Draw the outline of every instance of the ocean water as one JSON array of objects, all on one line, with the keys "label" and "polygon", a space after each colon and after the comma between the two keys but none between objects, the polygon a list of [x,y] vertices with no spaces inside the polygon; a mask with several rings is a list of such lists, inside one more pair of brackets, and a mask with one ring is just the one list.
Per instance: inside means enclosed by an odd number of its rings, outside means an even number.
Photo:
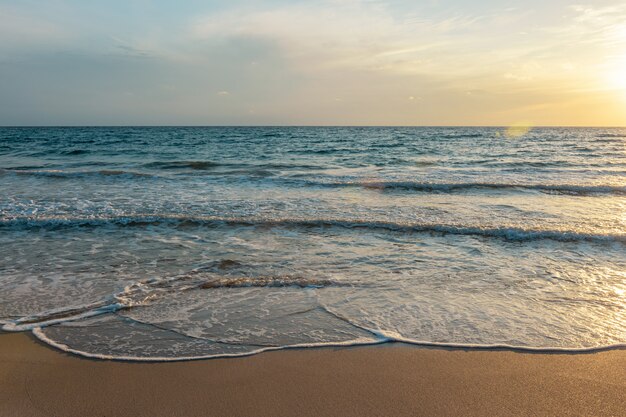
[{"label": "ocean water", "polygon": [[626,344],[626,129],[536,128],[522,135],[508,135],[505,128],[330,128],[282,127],[136,128],[0,128],[0,323],[5,331],[32,331],[41,340],[65,350],[93,357],[146,360],[165,360],[238,355],[295,346],[351,345],[397,341],[435,345],[477,347],[510,346],[524,349],[591,350]]}]

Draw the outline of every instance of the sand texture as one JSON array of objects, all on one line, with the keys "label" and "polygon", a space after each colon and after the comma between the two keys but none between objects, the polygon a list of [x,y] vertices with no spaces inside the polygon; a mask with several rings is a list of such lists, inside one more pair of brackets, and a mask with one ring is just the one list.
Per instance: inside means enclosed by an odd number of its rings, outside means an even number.
[{"label": "sand texture", "polygon": [[207,360],[171,363],[131,363],[89,360],[66,354],[42,345],[27,334],[0,334],[0,416],[108,416],[343,416],[626,416],[626,349],[590,354],[537,354],[506,351],[474,351],[419,348],[397,344],[370,347],[276,351],[244,358]]}]

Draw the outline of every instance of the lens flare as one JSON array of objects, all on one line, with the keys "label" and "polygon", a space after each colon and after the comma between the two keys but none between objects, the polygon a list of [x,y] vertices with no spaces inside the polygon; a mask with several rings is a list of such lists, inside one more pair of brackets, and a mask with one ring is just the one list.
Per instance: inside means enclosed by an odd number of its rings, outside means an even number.
[{"label": "lens flare", "polygon": [[523,122],[515,123],[508,127],[504,133],[507,138],[518,138],[523,136],[530,132],[532,128],[530,123]]}]

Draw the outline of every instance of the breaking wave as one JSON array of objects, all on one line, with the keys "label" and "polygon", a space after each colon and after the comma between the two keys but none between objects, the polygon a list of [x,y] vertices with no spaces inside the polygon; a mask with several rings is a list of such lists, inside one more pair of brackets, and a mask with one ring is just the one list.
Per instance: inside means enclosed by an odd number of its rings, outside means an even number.
[{"label": "breaking wave", "polygon": [[485,189],[494,190],[523,190],[538,191],[548,193],[585,196],[590,195],[605,194],[626,195],[626,186],[610,185],[584,185],[562,184],[543,184],[509,183],[472,182],[462,183],[438,183],[403,181],[357,181],[335,182],[311,182],[312,185],[332,187],[360,187],[368,189],[381,190],[409,190],[421,192],[435,192],[442,193],[461,192],[467,190]]},{"label": "breaking wave", "polygon": [[142,165],[146,168],[169,170],[172,169],[183,169],[202,170],[206,170],[215,168],[220,166],[224,166],[224,164],[216,162],[210,161],[159,161],[155,162],[152,162]]},{"label": "breaking wave", "polygon": [[598,233],[564,230],[537,229],[516,227],[489,227],[469,225],[426,223],[402,223],[378,221],[331,219],[305,219],[289,218],[277,219],[248,217],[244,218],[162,215],[148,215],[146,216],[133,216],[78,218],[57,217],[37,218],[22,217],[0,220],[0,229],[21,230],[39,229],[54,230],[69,228],[125,227],[139,227],[163,225],[175,227],[270,227],[294,229],[299,228],[337,228],[353,230],[383,230],[402,233],[431,233],[490,237],[514,241],[529,241],[546,239],[564,242],[577,242],[584,241],[602,243],[626,243],[626,233]]},{"label": "breaking wave", "polygon": [[596,137],[601,138],[626,138],[626,133],[606,133],[602,134],[597,134]]},{"label": "breaking wave", "polygon": [[242,169],[246,168],[254,170],[261,169],[318,169],[323,168],[319,165],[305,164],[293,164],[267,163],[249,164],[238,162],[197,161],[188,161],[182,160],[180,161],[158,161],[147,163],[142,165],[143,168],[163,170],[185,170],[183,169],[203,171],[212,170],[220,168],[238,168]]},{"label": "breaking wave", "polygon": [[134,178],[156,178],[156,176],[150,174],[138,172],[121,170],[105,170],[83,171],[67,171],[50,169],[46,170],[6,169],[0,169],[0,175],[14,175],[21,176],[40,177],[60,179],[70,179],[96,177],[111,177]]}]

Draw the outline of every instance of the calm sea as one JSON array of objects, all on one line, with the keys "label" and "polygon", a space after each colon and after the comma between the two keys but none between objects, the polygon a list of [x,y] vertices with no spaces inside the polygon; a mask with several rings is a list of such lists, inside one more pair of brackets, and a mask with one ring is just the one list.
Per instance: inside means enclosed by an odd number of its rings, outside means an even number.
[{"label": "calm sea", "polygon": [[391,341],[466,346],[511,346],[533,349],[593,349],[626,343],[626,129],[546,128],[509,132],[503,128],[325,128],[273,127],[138,128],[0,128],[0,322],[7,331],[31,331],[46,343],[87,356],[160,360],[245,354],[290,346],[350,345]]}]

